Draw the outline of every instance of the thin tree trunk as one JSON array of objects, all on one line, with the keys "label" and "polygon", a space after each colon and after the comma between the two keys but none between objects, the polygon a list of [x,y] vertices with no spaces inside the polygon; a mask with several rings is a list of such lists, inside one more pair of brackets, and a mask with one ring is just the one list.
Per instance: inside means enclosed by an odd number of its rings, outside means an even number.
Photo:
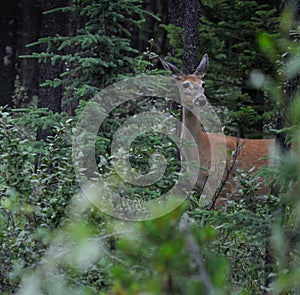
[{"label": "thin tree trunk", "polygon": [[183,66],[183,71],[188,74],[192,73],[196,68],[198,64],[200,44],[199,41],[199,24],[200,8],[200,4],[199,0],[190,0],[185,2],[185,10],[183,23],[184,33],[184,43]]},{"label": "thin tree trunk", "polygon": [[[183,27],[184,16],[185,8],[186,1],[182,0],[168,0],[168,13],[169,23],[179,27]],[[174,55],[176,54],[176,48],[171,48],[171,54]]]}]

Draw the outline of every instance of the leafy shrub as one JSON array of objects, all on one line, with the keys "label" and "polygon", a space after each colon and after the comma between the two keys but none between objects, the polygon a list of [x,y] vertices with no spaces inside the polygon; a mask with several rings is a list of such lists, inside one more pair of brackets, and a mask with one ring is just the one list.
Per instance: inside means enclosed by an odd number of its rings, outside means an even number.
[{"label": "leafy shrub", "polygon": [[[47,144],[36,144],[31,141],[34,128],[24,125],[18,125],[18,121],[27,120],[29,113],[25,114],[23,118],[19,115],[16,120],[10,111],[2,108],[0,114],[1,160],[0,185],[0,201],[1,221],[0,225],[2,238],[1,249],[1,256],[6,257],[2,264],[1,275],[1,285],[4,292],[12,291],[23,268],[31,267],[40,259],[49,240],[46,234],[59,225],[66,214],[66,209],[70,199],[78,188],[76,183],[72,164],[70,144],[66,142],[67,134],[71,129],[71,120],[66,120],[62,117],[60,122],[56,122],[55,135],[48,138]],[[49,114],[44,111],[44,119]],[[30,113],[34,117],[34,110]],[[47,119],[51,121],[51,114]],[[40,116],[42,111],[38,110]],[[10,271],[13,275],[9,276]]]}]

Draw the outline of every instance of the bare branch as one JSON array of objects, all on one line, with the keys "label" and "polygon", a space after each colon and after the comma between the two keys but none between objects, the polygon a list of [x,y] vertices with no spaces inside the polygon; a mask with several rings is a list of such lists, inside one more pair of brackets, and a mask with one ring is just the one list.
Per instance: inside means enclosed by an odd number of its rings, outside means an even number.
[{"label": "bare branch", "polygon": [[184,237],[188,250],[190,256],[192,260],[196,263],[199,273],[198,275],[199,281],[201,281],[205,289],[205,294],[212,294],[214,290],[214,287],[206,270],[204,261],[199,250],[199,248],[196,240],[192,233],[191,228],[186,219],[184,218],[183,217],[180,223],[180,230],[182,233]]},{"label": "bare branch", "polygon": [[234,168],[237,163],[238,157],[242,148],[243,148],[246,143],[246,140],[243,140],[242,144],[240,141],[241,139],[238,137],[236,137],[236,148],[233,154],[233,158],[232,158],[230,166],[227,166],[227,162],[226,165],[226,174],[222,180],[221,184],[220,185],[216,191],[214,195],[211,203],[208,209],[211,210],[215,208],[216,201],[217,201],[220,195],[232,172]]}]

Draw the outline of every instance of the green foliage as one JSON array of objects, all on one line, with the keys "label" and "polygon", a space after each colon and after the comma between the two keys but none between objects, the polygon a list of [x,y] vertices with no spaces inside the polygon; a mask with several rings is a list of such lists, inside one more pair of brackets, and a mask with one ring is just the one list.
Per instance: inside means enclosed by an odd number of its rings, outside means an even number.
[{"label": "green foliage", "polygon": [[265,257],[266,246],[269,235],[269,231],[272,223],[271,214],[269,210],[270,203],[262,204],[256,204],[256,210],[251,211],[245,208],[245,204],[236,202],[228,206],[226,213],[220,212],[201,212],[193,211],[192,215],[194,219],[200,222],[213,223],[215,227],[220,229],[217,238],[213,242],[210,248],[210,252],[213,249],[229,263],[230,269],[227,279],[230,284],[226,283],[231,295],[233,292],[245,292],[245,294],[261,294],[267,280],[269,274],[267,270],[268,263]]},{"label": "green foliage", "polygon": [[170,45],[175,49],[176,53],[175,57],[170,57],[170,59],[172,58],[174,63],[174,61],[178,61],[179,62],[178,66],[182,65],[181,64],[181,58],[183,54],[184,40],[183,35],[184,31],[183,28],[176,26],[173,24],[166,24],[168,25],[162,24],[161,27],[167,31],[167,35]]},{"label": "green foliage", "polygon": [[73,0],[68,7],[58,8],[45,13],[52,13],[58,11],[66,13],[78,26],[70,36],[59,36],[42,38],[29,45],[32,46],[47,44],[47,48],[46,52],[34,53],[26,58],[36,58],[41,62],[47,59],[51,60],[53,65],[64,64],[65,71],[58,77],[51,81],[45,81],[44,86],[49,86],[56,87],[63,86],[66,92],[71,99],[87,99],[92,97],[101,89],[117,80],[120,75],[130,72],[135,66],[135,60],[133,56],[137,55],[138,51],[132,47],[130,38],[131,34],[130,30],[136,27],[140,28],[145,21],[145,14],[156,17],[141,8],[142,0],[136,0],[100,1],[84,0],[79,1]]},{"label": "green foliage", "polygon": [[[186,215],[182,216],[183,208],[178,209],[162,218],[146,222],[133,224],[116,222],[107,218],[102,219],[101,223],[95,223],[98,213],[78,195],[73,200],[68,220],[57,234],[50,247],[50,251],[45,254],[42,261],[30,275],[24,277],[19,294],[30,294],[37,292],[63,294],[76,291],[76,294],[139,294],[143,292],[149,294],[223,294],[222,289],[227,280],[228,267],[224,259],[216,252],[211,256],[207,246],[211,244],[216,235],[216,230],[210,226],[193,229],[190,220]],[[114,243],[113,250],[109,240],[114,237],[118,239]],[[205,281],[206,287],[200,281]]]},{"label": "green foliage", "polygon": [[[112,294],[139,294],[143,292],[151,294],[218,294],[217,289],[222,289],[226,281],[227,265],[224,259],[218,253],[210,254],[207,247],[215,237],[216,233],[215,229],[209,226],[202,228],[192,229],[190,222],[186,215],[182,216],[181,208],[159,219],[134,225],[133,227],[134,231],[130,238],[121,238],[118,243],[118,247],[120,255],[124,256],[125,263],[116,267],[115,272],[118,278],[114,284]],[[128,265],[134,265],[130,272],[126,271]],[[207,279],[206,283],[210,286],[208,289],[201,283]],[[198,262],[203,260],[203,265]],[[206,274],[208,277],[204,278]]]},{"label": "green foliage", "polygon": [[[48,138],[48,144],[42,145],[34,143],[32,137],[38,126],[40,126],[39,121],[32,125],[32,119],[43,114],[46,121],[52,121],[52,114],[42,110],[27,112],[22,117],[20,109],[17,118],[13,117],[12,113],[5,109],[1,109],[0,116],[1,158],[0,189],[0,209],[1,215],[0,224],[1,246],[1,257],[6,258],[2,260],[1,277],[1,291],[6,292],[13,291],[14,285],[18,281],[23,269],[31,266],[38,262],[48,243],[50,230],[58,226],[64,217],[70,198],[77,189],[72,166],[70,144],[66,144],[67,129],[69,133],[72,121],[61,117],[59,122],[56,115],[55,134]],[[23,121],[29,124],[18,125]],[[48,120],[45,118],[48,114]]]}]

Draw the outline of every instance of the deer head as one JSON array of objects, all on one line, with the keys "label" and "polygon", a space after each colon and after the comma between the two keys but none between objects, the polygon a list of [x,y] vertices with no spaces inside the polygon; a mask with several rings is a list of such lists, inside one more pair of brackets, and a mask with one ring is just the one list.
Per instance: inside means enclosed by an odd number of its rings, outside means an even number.
[{"label": "deer head", "polygon": [[205,54],[202,59],[200,63],[194,73],[190,75],[185,75],[174,65],[168,62],[167,62],[160,58],[160,60],[165,70],[171,72],[173,77],[175,77],[180,82],[179,87],[181,94],[182,102],[183,106],[188,106],[186,107],[192,108],[196,106],[203,106],[207,104],[207,99],[204,93],[205,81],[204,83],[203,79],[206,74],[208,67],[208,56],[209,55]]}]

